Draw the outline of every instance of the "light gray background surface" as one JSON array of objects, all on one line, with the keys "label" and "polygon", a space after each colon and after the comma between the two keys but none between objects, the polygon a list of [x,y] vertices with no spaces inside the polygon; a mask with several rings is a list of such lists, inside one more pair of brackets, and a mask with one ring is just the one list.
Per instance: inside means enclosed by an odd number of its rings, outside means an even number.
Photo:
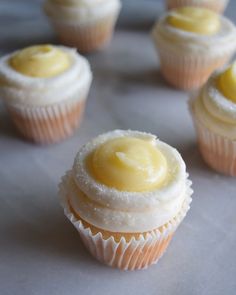
[{"label": "light gray background surface", "polygon": [[[15,131],[2,105],[0,105],[0,197],[1,201],[0,224],[0,295],[22,295],[113,294],[186,295],[195,294],[207,295],[236,294],[236,231],[236,184],[235,179],[219,175],[206,167],[201,158],[196,146],[196,140],[190,116],[187,107],[187,94],[169,87],[162,79],[159,73],[157,59],[148,31],[154,19],[164,8],[159,1],[127,1],[119,21],[119,25],[111,45],[105,51],[88,56],[94,74],[94,78],[88,101],[84,120],[81,127],[74,136],[61,144],[44,147],[33,145],[22,140]],[[92,258],[84,248],[76,231],[64,216],[57,197],[57,185],[64,172],[71,167],[75,154],[79,147],[89,139],[101,133],[115,128],[143,130],[156,134],[161,139],[178,148],[186,162],[195,191],[191,210],[177,232],[167,252],[158,264],[144,271],[124,272],[106,267]],[[43,42],[56,42],[54,34],[40,10],[40,1],[0,0],[0,54],[31,44]],[[225,14],[233,18],[236,7],[232,0]]]}]

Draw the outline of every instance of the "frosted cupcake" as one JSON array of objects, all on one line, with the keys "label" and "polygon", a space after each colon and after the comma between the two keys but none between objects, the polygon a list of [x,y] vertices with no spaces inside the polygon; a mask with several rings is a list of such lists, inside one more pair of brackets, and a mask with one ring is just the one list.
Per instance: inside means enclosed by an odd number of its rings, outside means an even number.
[{"label": "frosted cupcake", "polygon": [[14,123],[18,130],[28,139],[35,142],[47,144],[57,142],[72,134],[75,129],[80,123],[91,82],[92,76],[88,62],[73,49],[60,46],[44,45],[36,45],[12,53],[5,56],[0,59],[0,96],[4,101]]},{"label": "frosted cupcake", "polygon": [[191,6],[207,8],[216,12],[221,13],[224,11],[229,1],[230,0],[166,0],[167,8],[169,9],[173,9],[185,6]]},{"label": "frosted cupcake", "polygon": [[168,82],[174,86],[183,89],[192,89],[197,88],[203,85],[214,70],[225,64],[236,50],[236,29],[233,23],[229,20],[207,9],[192,7],[183,7],[168,12],[157,22],[153,29],[152,34],[156,48],[159,54],[161,67],[161,72]]},{"label": "frosted cupcake", "polygon": [[59,36],[61,42],[66,45],[70,46],[77,47],[80,52],[86,53],[100,49],[109,43],[113,33],[114,28],[121,6],[120,0],[66,0],[46,0],[44,7],[45,13],[46,13]]},{"label": "frosted cupcake", "polygon": [[208,165],[217,171],[233,176],[236,176],[236,62],[233,65],[229,66],[224,69],[214,73],[204,87],[191,99],[190,104],[195,125],[198,137],[199,147],[203,157]]},{"label": "frosted cupcake", "polygon": [[82,147],[76,156],[73,167],[63,178],[60,187],[60,195],[65,214],[77,229],[85,245],[98,260],[110,266],[126,270],[142,269],[157,262],[165,251],[175,231],[187,213],[191,199],[192,191],[190,187],[191,183],[188,176],[184,162],[180,155],[175,149],[159,140],[153,135],[142,132],[116,130],[97,137]]}]

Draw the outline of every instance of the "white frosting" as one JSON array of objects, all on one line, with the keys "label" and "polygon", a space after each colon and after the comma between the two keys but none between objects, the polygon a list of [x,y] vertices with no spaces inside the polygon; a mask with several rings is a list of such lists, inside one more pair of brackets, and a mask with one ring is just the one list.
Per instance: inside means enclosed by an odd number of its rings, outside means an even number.
[{"label": "white frosting", "polygon": [[218,134],[229,138],[235,140],[236,138],[236,103],[235,103],[228,99],[217,89],[216,84],[216,79],[223,70],[217,72],[212,76],[201,90],[197,94],[193,102],[193,110],[198,119],[206,126],[211,130]]},{"label": "white frosting", "polygon": [[220,74],[225,70],[223,70],[216,72],[209,80],[202,91],[204,91],[203,96],[203,101],[206,108],[210,114],[218,119],[227,123],[229,123],[236,124],[236,103],[225,97],[216,86],[216,80],[219,74]]},{"label": "white frosting", "polygon": [[165,202],[161,202],[158,206],[153,207],[153,209],[140,211],[129,211],[116,209],[104,206],[92,201],[80,190],[74,181],[72,176],[68,173],[67,178],[67,189],[69,190],[68,199],[70,204],[75,212],[84,220],[102,229],[114,232],[144,232],[156,229],[168,222],[180,212],[184,202],[189,194],[189,187],[190,183],[186,180],[185,190],[177,197],[173,200]]},{"label": "white frosting", "polygon": [[[97,227],[114,232],[142,232],[152,230],[161,226],[177,215],[189,191],[185,165],[179,153],[172,147],[158,140],[155,136],[142,132],[116,130],[99,136],[88,143],[79,151],[75,159],[73,168],[69,175],[69,199],[74,210],[78,213],[81,218]],[[168,176],[161,188],[147,192],[127,192],[108,187],[97,181],[90,175],[86,165],[86,159],[96,148],[109,139],[130,136],[153,141],[156,147],[162,152],[166,159],[168,168]]]},{"label": "white frosting", "polygon": [[121,0],[89,0],[91,1],[81,0],[59,1],[47,0],[45,3],[44,8],[47,15],[55,21],[70,23],[86,24],[103,18],[111,15],[117,16],[121,8]]},{"label": "white frosting", "polygon": [[231,54],[236,50],[236,28],[232,22],[223,16],[219,16],[221,24],[220,29],[216,34],[210,35],[202,35],[192,32],[185,31],[178,28],[172,26],[167,23],[166,18],[174,12],[170,11],[161,18],[155,25],[152,31],[153,38],[157,43],[162,42],[172,50],[187,54],[204,54],[209,57],[214,56],[224,56],[226,53]]},{"label": "white frosting", "polygon": [[92,81],[92,75],[88,61],[83,57],[77,53],[75,49],[68,48],[63,46],[59,47],[71,57],[71,66],[64,72],[56,76],[48,78],[44,78],[30,77],[18,72],[11,67],[8,62],[11,56],[17,53],[17,51],[5,56],[0,59],[0,81],[3,80],[3,86],[0,87],[0,94],[6,103],[22,103],[30,105],[47,105],[59,102],[68,99],[79,99],[77,98],[85,99]]}]

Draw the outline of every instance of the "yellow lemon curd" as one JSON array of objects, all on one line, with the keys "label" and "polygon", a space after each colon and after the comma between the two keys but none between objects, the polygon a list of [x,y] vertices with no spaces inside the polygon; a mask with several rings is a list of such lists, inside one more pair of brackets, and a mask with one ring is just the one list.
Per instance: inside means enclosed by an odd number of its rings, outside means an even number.
[{"label": "yellow lemon curd", "polygon": [[235,103],[236,103],[236,62],[233,63],[233,64],[222,73],[221,73],[217,79],[217,86],[221,93],[228,99]]},{"label": "yellow lemon curd", "polygon": [[151,142],[147,140],[131,137],[122,137],[109,140],[96,149],[91,156],[89,162],[90,169],[95,178],[100,182],[108,186],[119,190],[136,192],[149,191],[158,188],[164,181],[167,175],[167,162],[161,151]]},{"label": "yellow lemon curd", "polygon": [[9,62],[10,66],[18,72],[30,77],[49,78],[58,75],[68,69],[71,63],[68,55],[60,49],[54,46],[50,45],[37,45],[28,47],[18,52],[10,58]]},{"label": "yellow lemon curd", "polygon": [[167,17],[167,23],[172,26],[176,28],[183,29],[181,30],[192,32],[203,35],[210,35],[214,34],[219,31],[220,27],[220,20],[219,15],[214,12],[204,8],[194,7],[180,7],[182,8],[175,9],[172,14]]}]

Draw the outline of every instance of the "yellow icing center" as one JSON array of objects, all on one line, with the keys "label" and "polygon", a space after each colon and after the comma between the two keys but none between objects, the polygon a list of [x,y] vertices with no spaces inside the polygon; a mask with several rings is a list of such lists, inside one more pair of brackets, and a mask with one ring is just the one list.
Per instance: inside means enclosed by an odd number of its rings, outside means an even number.
[{"label": "yellow icing center", "polygon": [[149,191],[159,187],[165,179],[167,174],[167,162],[161,151],[156,148],[153,142],[147,140],[130,137],[122,137],[109,140],[100,146],[92,155],[90,161],[90,169],[96,179],[100,182],[110,187],[125,191],[134,191],[138,192],[145,191]]},{"label": "yellow icing center", "polygon": [[24,49],[20,51],[10,58],[9,62],[10,66],[16,70],[16,71],[21,73],[27,76],[34,77],[47,78],[55,76],[60,74],[69,68],[70,64],[71,64],[69,56],[64,52],[60,49],[54,46],[50,45],[35,45],[37,46],[32,46]]},{"label": "yellow icing center", "polygon": [[219,31],[220,27],[220,20],[218,14],[214,13],[214,12],[204,8],[194,7],[182,7],[174,10],[167,18],[167,23],[176,28],[183,29],[181,30],[192,32],[203,35],[210,35],[214,34]]},{"label": "yellow icing center", "polygon": [[219,76],[217,80],[217,86],[218,88],[226,98],[236,103],[236,61],[235,63],[222,73]]}]

